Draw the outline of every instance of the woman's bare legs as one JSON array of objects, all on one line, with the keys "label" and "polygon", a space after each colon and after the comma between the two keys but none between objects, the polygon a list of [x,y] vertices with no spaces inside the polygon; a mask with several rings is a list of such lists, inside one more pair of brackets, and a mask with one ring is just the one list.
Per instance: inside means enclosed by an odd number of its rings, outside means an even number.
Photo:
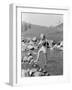
[{"label": "woman's bare legs", "polygon": [[40,51],[38,51],[37,58],[34,62],[37,62],[39,59]]}]

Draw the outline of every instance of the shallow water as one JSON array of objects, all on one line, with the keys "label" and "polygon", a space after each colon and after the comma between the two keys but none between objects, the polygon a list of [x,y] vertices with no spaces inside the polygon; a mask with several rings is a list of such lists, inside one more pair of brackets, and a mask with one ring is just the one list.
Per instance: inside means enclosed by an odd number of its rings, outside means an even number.
[{"label": "shallow water", "polygon": [[[45,55],[41,52],[39,57],[39,61],[37,63],[39,66],[40,67],[44,69],[51,75],[62,75],[63,73],[63,51],[56,49],[57,50],[52,50],[48,49],[47,52],[47,64],[46,61],[46,59]],[[23,65],[22,63],[22,69],[29,69],[27,68],[32,69],[33,67],[32,68],[33,63],[29,64],[28,63],[24,63]],[[36,55],[34,55],[34,59],[36,59]],[[46,64],[46,68],[45,66],[45,62]],[[24,54],[23,53],[23,55],[24,55]]]}]

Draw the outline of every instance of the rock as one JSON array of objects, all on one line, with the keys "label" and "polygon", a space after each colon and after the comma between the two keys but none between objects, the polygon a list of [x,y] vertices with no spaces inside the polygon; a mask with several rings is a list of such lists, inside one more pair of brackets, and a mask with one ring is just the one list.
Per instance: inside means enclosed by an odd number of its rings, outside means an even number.
[{"label": "rock", "polygon": [[37,71],[42,72],[44,70],[42,68],[38,68]]},{"label": "rock", "polygon": [[38,71],[34,73],[34,76],[40,76],[41,74],[41,72],[38,72]]},{"label": "rock", "polygon": [[28,71],[23,69],[21,72],[21,76],[23,77],[27,77],[28,75]]},{"label": "rock", "polygon": [[34,69],[31,69],[29,72],[30,76],[35,72],[38,70]]}]

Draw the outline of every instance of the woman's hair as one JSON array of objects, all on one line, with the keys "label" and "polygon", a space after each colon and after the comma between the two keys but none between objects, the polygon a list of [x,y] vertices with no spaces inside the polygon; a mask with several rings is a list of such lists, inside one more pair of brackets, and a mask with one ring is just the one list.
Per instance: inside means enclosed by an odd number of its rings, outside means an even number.
[{"label": "woman's hair", "polygon": [[43,41],[45,39],[45,35],[42,33],[40,36],[40,37]]}]

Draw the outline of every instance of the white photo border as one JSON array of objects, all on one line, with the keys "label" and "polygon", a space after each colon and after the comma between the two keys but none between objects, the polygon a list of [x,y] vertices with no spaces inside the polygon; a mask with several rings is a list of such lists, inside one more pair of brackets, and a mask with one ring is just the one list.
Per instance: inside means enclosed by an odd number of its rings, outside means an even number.
[{"label": "white photo border", "polygon": [[[68,24],[69,20],[69,17],[68,19],[69,14],[70,14],[68,9],[62,9],[52,8],[48,8],[32,7],[26,7],[19,5],[21,6],[13,4],[13,47],[14,45],[13,50],[13,83],[12,81],[13,85],[34,85],[38,84],[36,85],[42,84],[42,85],[46,84],[63,83],[70,82],[70,78],[69,74],[70,76],[69,68],[70,70],[69,64],[69,60],[67,60],[69,55],[68,56],[68,52],[66,52],[66,49],[68,49],[68,46],[65,44],[68,42],[66,38],[67,34],[66,32],[68,32],[69,22]],[[22,78],[21,75],[21,13],[23,13],[23,12],[27,13],[25,12],[31,13],[29,12],[37,13],[41,13],[48,14],[46,13],[57,14],[61,14],[63,15],[64,23],[63,30],[64,50],[64,54],[63,58],[64,62],[63,64],[64,64],[63,68],[64,67],[63,73],[64,72],[63,76],[55,76],[45,77],[47,76],[43,77],[26,77]]]}]

